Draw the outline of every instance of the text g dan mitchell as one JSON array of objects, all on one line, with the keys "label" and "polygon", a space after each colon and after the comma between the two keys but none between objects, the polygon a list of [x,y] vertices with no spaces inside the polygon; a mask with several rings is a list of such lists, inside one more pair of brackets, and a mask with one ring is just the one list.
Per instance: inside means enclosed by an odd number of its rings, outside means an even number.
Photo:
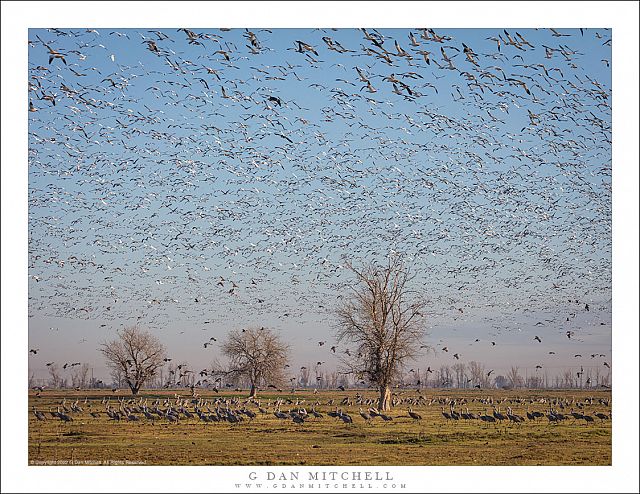
[{"label": "text g dan mitchell", "polygon": [[391,472],[355,471],[345,471],[341,472],[335,471],[320,471],[316,472],[310,471],[302,473],[297,471],[283,472],[265,471],[267,472],[249,472],[249,480],[274,481],[348,481],[394,481]]}]

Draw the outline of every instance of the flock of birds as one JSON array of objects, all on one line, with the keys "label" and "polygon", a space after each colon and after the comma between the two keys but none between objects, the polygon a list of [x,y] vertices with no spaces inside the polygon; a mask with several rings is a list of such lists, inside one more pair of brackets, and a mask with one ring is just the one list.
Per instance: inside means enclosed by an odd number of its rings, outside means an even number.
[{"label": "flock of birds", "polygon": [[[285,327],[297,345],[324,335],[333,310],[351,282],[344,267],[345,257],[360,263],[400,254],[417,273],[416,287],[429,301],[428,321],[435,337],[472,325],[498,352],[500,335],[517,330],[543,338],[566,334],[573,343],[610,329],[611,293],[611,30],[439,30],[426,29],[295,30],[155,30],[37,29],[29,37],[29,314],[58,326],[39,330],[36,344],[41,347],[51,338],[64,338],[64,320],[84,320],[89,341],[102,341],[123,325],[140,324],[154,331],[188,331],[194,360],[208,358],[220,334],[200,333],[244,323]],[[330,355],[350,350],[333,346]],[[458,360],[465,355],[457,348],[452,357]]]},{"label": "flock of birds", "polygon": [[[353,424],[355,413],[350,414],[348,409],[358,407],[357,415],[368,425],[379,419],[383,424],[405,418],[419,423],[423,419],[422,415],[414,411],[413,407],[427,408],[440,405],[442,417],[447,421],[478,421],[495,424],[506,423],[518,424],[546,419],[547,424],[557,424],[568,420],[574,423],[580,420],[587,424],[611,419],[610,399],[587,397],[581,400],[570,398],[504,398],[496,401],[493,397],[479,398],[427,398],[419,394],[415,397],[393,398],[395,408],[406,407],[406,415],[392,415],[378,410],[375,405],[376,400],[357,394],[353,397],[346,396],[338,403],[332,398],[323,403],[318,398],[306,405],[306,399],[275,398],[265,403],[256,398],[243,399],[232,397],[209,399],[198,397],[185,398],[176,394],[174,398],[154,399],[150,404],[148,398],[118,398],[114,404],[109,397],[103,397],[100,401],[86,399],[80,404],[80,399],[68,404],[65,397],[54,410],[50,407],[48,414],[32,406],[33,416],[39,421],[58,419],[64,423],[88,419],[87,414],[94,419],[105,418],[109,421],[122,422],[156,421],[174,423],[191,420],[207,423],[216,422],[238,423],[272,415],[281,422],[302,425],[308,420],[328,418],[335,419],[338,423]],[[525,416],[514,413],[513,406],[523,407]],[[469,412],[469,405],[477,409],[477,413]],[[323,413],[316,409],[322,406],[327,410]],[[499,410],[506,403],[507,407],[504,413]],[[494,410],[490,415],[486,410],[489,406]],[[281,409],[288,406],[287,412]],[[535,406],[539,409],[529,411]]]}]

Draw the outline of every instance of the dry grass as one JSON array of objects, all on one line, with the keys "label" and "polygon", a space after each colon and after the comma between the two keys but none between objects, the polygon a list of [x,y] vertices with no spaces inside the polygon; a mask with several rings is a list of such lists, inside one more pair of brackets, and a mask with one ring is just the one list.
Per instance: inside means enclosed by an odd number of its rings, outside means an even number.
[{"label": "dry grass", "polygon": [[[477,420],[446,421],[441,414],[441,406],[436,404],[413,407],[423,418],[418,423],[408,416],[406,404],[391,411],[392,422],[385,423],[378,417],[369,425],[358,415],[358,405],[342,408],[353,417],[354,423],[348,426],[337,419],[326,416],[327,411],[336,409],[325,404],[331,397],[338,402],[347,395],[353,399],[357,391],[312,393],[300,391],[293,395],[279,394],[281,398],[305,399],[304,405],[308,411],[317,399],[322,404],[315,408],[325,415],[322,419],[309,419],[302,425],[277,419],[272,413],[238,424],[200,422],[198,418],[180,420],[176,425],[159,419],[153,425],[140,414],[140,422],[114,422],[105,415],[100,400],[111,392],[85,391],[44,391],[39,398],[30,394],[29,403],[47,414],[47,421],[38,421],[29,409],[29,460],[34,464],[110,464],[119,463],[175,465],[611,465],[611,421],[589,423],[569,419],[558,425],[549,425],[546,418],[520,424],[489,425]],[[598,398],[610,398],[610,391],[569,391],[423,390],[421,394],[427,398],[467,398],[470,412],[491,411],[491,407],[483,405],[476,400],[490,396],[495,400],[537,397],[583,400],[587,396],[594,396],[594,405],[585,407],[584,413],[611,412],[596,402]],[[74,422],[66,423],[50,416],[47,410],[56,408],[65,397],[68,405],[78,398],[85,412],[71,414]],[[141,393],[142,398],[174,398],[174,391]],[[525,405],[511,404],[515,413],[525,416]],[[277,395],[267,394],[262,396],[263,406]],[[545,411],[545,405],[533,404],[529,409]],[[88,410],[103,412],[99,418],[90,417]],[[202,394],[205,399],[222,397],[217,395]],[[360,392],[366,397],[375,397],[374,392]],[[416,396],[415,392],[406,391],[402,396]],[[91,408],[82,404],[86,396]],[[223,396],[242,396],[237,393],[228,393]],[[110,404],[118,406],[113,396]],[[283,411],[296,406],[285,405]],[[500,405],[504,411],[509,402]]]}]

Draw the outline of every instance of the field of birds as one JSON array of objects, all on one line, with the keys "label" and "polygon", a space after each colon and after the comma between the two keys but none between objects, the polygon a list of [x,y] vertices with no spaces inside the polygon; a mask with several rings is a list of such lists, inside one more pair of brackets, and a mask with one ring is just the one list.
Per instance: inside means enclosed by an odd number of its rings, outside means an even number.
[{"label": "field of birds", "polygon": [[611,465],[611,390],[469,390],[447,389],[413,390],[394,390],[395,407],[383,413],[375,408],[377,395],[373,390],[322,391],[298,390],[293,393],[270,393],[248,400],[246,392],[202,393],[193,398],[189,390],[150,390],[133,397],[107,390],[47,390],[29,395],[29,463],[35,465],[396,465]]}]

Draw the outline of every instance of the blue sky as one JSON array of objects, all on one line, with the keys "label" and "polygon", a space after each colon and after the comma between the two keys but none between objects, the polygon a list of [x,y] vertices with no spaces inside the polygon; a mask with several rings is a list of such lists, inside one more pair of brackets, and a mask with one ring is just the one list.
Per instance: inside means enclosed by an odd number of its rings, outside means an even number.
[{"label": "blue sky", "polygon": [[[30,30],[29,75],[36,87],[29,96],[37,111],[29,112],[29,345],[43,350],[29,359],[32,372],[45,373],[44,362],[86,361],[101,367],[97,346],[122,326],[137,323],[156,332],[174,357],[202,368],[219,355],[216,347],[204,349],[201,343],[242,325],[276,327],[292,345],[295,367],[322,359],[331,368],[338,362],[319,341],[333,341],[331,309],[350,281],[341,265],[345,256],[355,262],[384,258],[392,251],[402,254],[417,273],[415,290],[430,300],[427,343],[451,351],[426,355],[419,365],[453,364],[452,352],[499,369],[513,364],[527,367],[602,366],[587,354],[611,354],[611,65],[610,29],[507,30],[521,47],[498,45],[487,37],[508,39],[503,29],[434,29],[444,42],[423,39],[421,29],[380,29],[378,40],[391,54],[392,66],[367,50],[383,51],[359,30],[254,30],[261,52],[252,55],[245,30],[194,29],[199,44],[188,44],[186,32],[100,28],[97,32]],[[39,38],[66,58],[51,61]],[[297,40],[308,43],[318,54],[296,52]],[[324,35],[351,52],[329,50]],[[471,47],[479,67],[464,57],[464,45]],[[150,51],[144,41],[153,41],[166,56]],[[456,68],[446,68],[442,47]],[[431,51],[429,65],[417,51]],[[399,56],[395,42],[413,58]],[[355,67],[376,91],[370,93]],[[55,94],[56,106],[41,96]]]}]

